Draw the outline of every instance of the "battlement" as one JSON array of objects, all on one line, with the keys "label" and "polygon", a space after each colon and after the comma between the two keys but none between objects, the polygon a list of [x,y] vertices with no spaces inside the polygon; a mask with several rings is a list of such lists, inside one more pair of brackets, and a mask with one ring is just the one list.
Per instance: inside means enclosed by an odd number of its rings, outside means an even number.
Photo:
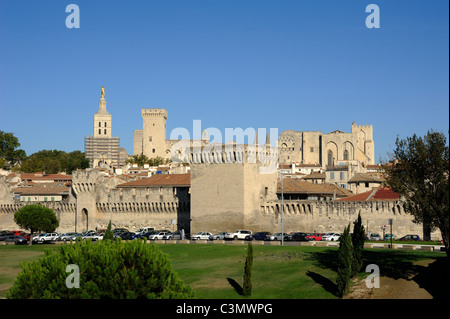
[{"label": "battlement", "polygon": [[367,129],[373,129],[373,125],[369,124],[371,125],[358,125],[354,122],[353,121],[352,128],[352,132],[355,128],[356,130]]},{"label": "battlement", "polygon": [[373,125],[358,125],[354,122],[353,121],[351,131],[352,133],[356,133],[360,131],[363,131],[370,136],[373,134]]},{"label": "battlement", "polygon": [[163,108],[151,108],[147,109],[142,109],[141,111],[143,119],[144,118],[157,118],[161,117],[167,120],[168,113],[166,112],[168,111]]}]

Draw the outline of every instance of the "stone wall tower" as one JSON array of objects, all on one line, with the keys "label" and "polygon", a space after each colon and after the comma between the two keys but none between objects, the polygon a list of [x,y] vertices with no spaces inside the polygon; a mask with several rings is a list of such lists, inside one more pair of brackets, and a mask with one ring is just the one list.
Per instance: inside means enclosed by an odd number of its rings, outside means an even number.
[{"label": "stone wall tower", "polygon": [[357,159],[368,164],[375,164],[375,155],[373,135],[373,125],[357,125],[354,121],[352,124],[351,133],[357,135],[357,144],[358,150],[364,155],[361,158],[357,155]]},{"label": "stone wall tower", "polygon": [[167,112],[163,107],[162,109],[156,108],[152,108],[150,109],[142,109],[143,127],[142,140],[142,144],[143,154],[149,158],[153,158],[157,157],[166,158],[166,130]]}]

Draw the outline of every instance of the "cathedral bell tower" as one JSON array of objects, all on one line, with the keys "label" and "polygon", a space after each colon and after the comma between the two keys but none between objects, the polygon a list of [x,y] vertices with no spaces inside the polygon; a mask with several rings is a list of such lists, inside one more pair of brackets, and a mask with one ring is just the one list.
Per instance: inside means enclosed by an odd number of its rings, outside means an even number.
[{"label": "cathedral bell tower", "polygon": [[97,112],[94,116],[94,137],[98,137],[109,138],[111,137],[111,129],[112,119],[111,115],[106,109],[105,90],[102,86],[101,93],[101,98],[99,101],[99,108]]}]

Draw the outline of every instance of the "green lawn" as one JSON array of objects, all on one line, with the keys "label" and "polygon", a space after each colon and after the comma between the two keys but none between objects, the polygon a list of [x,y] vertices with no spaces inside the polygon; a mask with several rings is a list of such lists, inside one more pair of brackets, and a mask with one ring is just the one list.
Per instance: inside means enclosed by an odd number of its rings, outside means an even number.
[{"label": "green lawn", "polygon": [[[336,290],[337,248],[329,247],[285,246],[264,246],[254,245],[253,282],[253,293],[251,298],[272,298],[276,299],[307,298],[314,298],[321,299],[336,298]],[[223,299],[236,298],[246,298],[240,295],[247,245],[194,244],[190,245],[182,244],[164,244],[159,246],[161,250],[168,254],[172,262],[173,267],[184,281],[194,289],[197,298]],[[445,254],[434,252],[406,251],[378,249],[364,249],[364,265],[372,263],[378,264],[382,274],[397,278],[405,277],[411,267],[412,262],[422,259],[445,258]],[[4,298],[9,288],[13,283],[20,269],[19,263],[26,260],[31,261],[43,255],[43,250],[47,248],[54,249],[55,245],[36,245],[32,247],[24,246],[0,246],[0,298]]]}]

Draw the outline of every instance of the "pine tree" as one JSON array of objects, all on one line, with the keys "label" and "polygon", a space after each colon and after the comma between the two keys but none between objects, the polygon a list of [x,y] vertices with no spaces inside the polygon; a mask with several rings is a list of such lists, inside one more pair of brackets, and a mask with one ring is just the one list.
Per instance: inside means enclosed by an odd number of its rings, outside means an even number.
[{"label": "pine tree", "polygon": [[365,235],[365,230],[361,219],[360,212],[357,219],[354,223],[353,233],[352,240],[353,249],[352,270],[351,277],[354,277],[361,270],[362,264],[362,257],[364,245]]},{"label": "pine tree", "polygon": [[243,292],[244,296],[250,296],[252,292],[252,275],[253,255],[253,247],[251,243],[249,241],[247,249],[247,255],[245,263],[243,282]]},{"label": "pine tree", "polygon": [[340,242],[338,254],[338,263],[339,261],[338,269],[337,284],[339,297],[343,297],[348,291],[351,276],[353,253],[352,244],[351,239],[349,234],[350,230],[350,223],[345,229],[341,237],[340,238]]}]

